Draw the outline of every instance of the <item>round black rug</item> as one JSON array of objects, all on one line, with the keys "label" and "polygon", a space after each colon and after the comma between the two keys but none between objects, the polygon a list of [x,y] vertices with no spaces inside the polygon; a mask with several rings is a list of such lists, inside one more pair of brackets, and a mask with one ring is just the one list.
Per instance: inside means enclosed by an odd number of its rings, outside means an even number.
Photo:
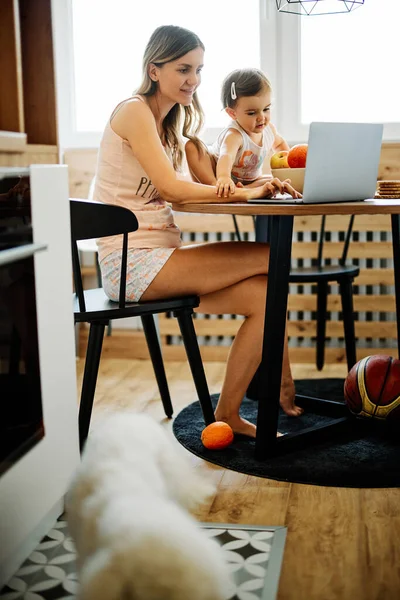
[{"label": "round black rug", "polygon": [[[326,486],[367,488],[400,487],[400,442],[398,433],[388,429],[385,423],[376,423],[373,428],[368,421],[368,434],[364,437],[355,436],[350,440],[348,436],[262,461],[256,460],[254,456],[255,441],[239,435],[228,448],[221,450],[208,450],[202,444],[200,436],[204,425],[200,404],[196,401],[183,409],[174,420],[173,429],[176,438],[187,449],[201,458],[229,469],[251,475],[284,481]],[[343,402],[343,379],[321,379],[296,381],[296,390],[298,394],[324,398]],[[330,417],[307,413],[298,418],[288,417],[280,409],[279,424],[279,431],[286,433],[295,432],[307,427],[330,420]],[[256,424],[257,402],[244,398],[241,408],[241,416]],[[218,394],[213,394],[212,400],[214,407],[218,399]]]}]

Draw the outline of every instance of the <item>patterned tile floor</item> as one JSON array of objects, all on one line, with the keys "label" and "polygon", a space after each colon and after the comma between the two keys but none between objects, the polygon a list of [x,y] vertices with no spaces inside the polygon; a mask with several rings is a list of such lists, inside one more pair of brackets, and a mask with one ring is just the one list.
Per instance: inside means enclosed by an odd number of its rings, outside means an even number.
[{"label": "patterned tile floor", "polygon": [[[227,593],[227,600],[274,600],[276,597],[287,528],[281,527],[237,526],[228,524],[211,524],[203,523],[201,525],[208,536],[216,539],[223,547],[234,578],[235,587]],[[61,517],[52,529],[4,588],[0,592],[0,600],[75,600],[79,585],[76,572],[76,557],[74,545],[68,533],[66,521]]]}]

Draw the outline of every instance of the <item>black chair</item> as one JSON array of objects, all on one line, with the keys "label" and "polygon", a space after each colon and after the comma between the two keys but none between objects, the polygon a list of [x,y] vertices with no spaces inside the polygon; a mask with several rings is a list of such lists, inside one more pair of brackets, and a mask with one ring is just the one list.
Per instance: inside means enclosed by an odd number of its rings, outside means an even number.
[{"label": "black chair", "polygon": [[[354,223],[354,215],[351,215],[346,233],[343,250],[337,266],[323,264],[323,248],[325,236],[326,217],[322,215],[318,241],[318,254],[314,265],[310,267],[297,267],[291,269],[289,282],[299,284],[317,284],[317,304],[316,319],[317,323],[316,342],[316,363],[318,370],[322,370],[324,365],[327,310],[327,300],[330,283],[335,282],[339,285],[339,290],[341,298],[345,345],[348,370],[356,363],[356,348],[353,303],[353,291],[352,287],[354,278],[359,275],[359,267],[352,265],[346,265],[346,261]],[[240,231],[235,216],[233,216],[236,238],[241,241]],[[269,240],[266,234],[265,241]]]},{"label": "black chair", "polygon": [[328,291],[330,283],[335,282],[339,285],[339,291],[341,299],[346,355],[348,370],[356,363],[356,350],[353,299],[353,279],[358,276],[360,271],[358,267],[353,265],[345,265],[354,222],[354,215],[351,215],[346,233],[342,254],[337,265],[327,265],[323,263],[323,249],[325,234],[326,217],[322,215],[318,244],[318,255],[314,265],[310,267],[303,267],[291,268],[289,283],[306,284],[317,284],[317,304],[316,319],[317,323],[316,342],[316,364],[319,371],[324,367]]},{"label": "black chair", "polygon": [[[95,265],[96,275],[98,287],[102,287],[102,278],[101,271],[98,258],[98,254],[97,245],[91,240],[82,240],[78,243],[79,257],[84,256],[85,253],[90,253],[91,255],[95,254]],[[112,324],[110,320],[107,326],[107,335],[111,337],[112,329]]]},{"label": "black chair", "polygon": [[[88,435],[105,328],[110,320],[136,316],[141,318],[165,413],[170,418],[173,412],[160,346],[153,315],[158,313],[171,312],[178,320],[189,363],[206,424],[212,423],[215,419],[192,318],[193,311],[199,304],[199,298],[193,295],[153,301],[132,303],[125,300],[128,238],[128,233],[136,231],[138,227],[137,217],[130,211],[122,207],[78,199],[70,199],[72,254],[75,293],[73,299],[75,323],[85,322],[90,324],[79,412],[79,426],[80,446],[82,450]],[[119,302],[110,301],[101,288],[83,290],[78,248],[77,244],[78,240],[104,237],[119,234],[123,237]]]}]

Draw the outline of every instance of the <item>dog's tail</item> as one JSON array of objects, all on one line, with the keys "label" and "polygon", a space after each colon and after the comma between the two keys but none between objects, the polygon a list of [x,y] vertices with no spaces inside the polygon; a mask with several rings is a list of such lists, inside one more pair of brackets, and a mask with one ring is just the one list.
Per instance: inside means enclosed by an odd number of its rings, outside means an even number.
[{"label": "dog's tail", "polygon": [[117,573],[118,570],[113,559],[112,553],[108,550],[102,549],[98,551],[85,562],[80,574],[80,591],[78,596],[79,600],[122,600],[124,593],[125,579]]}]

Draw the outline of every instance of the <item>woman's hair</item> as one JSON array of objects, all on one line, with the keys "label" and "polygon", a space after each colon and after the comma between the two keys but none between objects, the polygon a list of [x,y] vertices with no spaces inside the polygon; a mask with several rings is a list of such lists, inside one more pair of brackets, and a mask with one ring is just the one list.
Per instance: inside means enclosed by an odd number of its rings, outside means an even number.
[{"label": "woman's hair", "polygon": [[268,79],[263,72],[255,68],[248,68],[246,69],[238,69],[231,72],[225,79],[222,84],[221,97],[223,108],[235,108],[238,98],[243,97],[254,96],[265,90],[271,91],[271,85]]},{"label": "woman's hair", "polygon": [[[143,77],[141,84],[135,93],[145,96],[151,96],[155,94],[159,85],[149,77],[149,66],[151,62],[158,67],[178,59],[189,52],[199,47],[205,49],[204,45],[196,34],[179,26],[168,25],[158,27],[151,36],[145,50],[142,63]],[[177,171],[181,167],[184,154],[181,138],[181,134],[193,142],[200,151],[202,144],[197,136],[204,122],[204,114],[197,96],[197,92],[194,92],[192,104],[184,107],[177,103],[168,113],[162,124],[165,142],[171,153],[174,167]]]}]

